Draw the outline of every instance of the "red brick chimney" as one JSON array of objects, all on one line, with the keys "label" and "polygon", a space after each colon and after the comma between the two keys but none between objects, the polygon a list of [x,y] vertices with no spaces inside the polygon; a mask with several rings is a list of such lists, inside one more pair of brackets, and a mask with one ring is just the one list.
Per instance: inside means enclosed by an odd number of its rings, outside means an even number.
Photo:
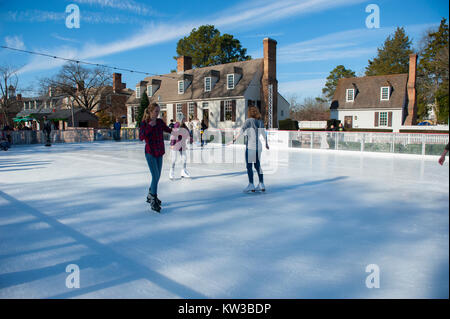
[{"label": "red brick chimney", "polygon": [[269,86],[272,85],[272,128],[278,128],[277,110],[278,82],[276,76],[276,48],[277,42],[274,40],[266,37],[263,41],[263,51],[264,55],[263,64],[263,71],[261,93],[262,98],[261,111],[264,122],[266,127],[270,129],[269,116],[268,112],[269,110]]},{"label": "red brick chimney", "polygon": [[119,93],[122,89],[121,73],[113,73],[113,92],[115,93]]},{"label": "red brick chimney", "polygon": [[410,54],[409,67],[408,82],[407,86],[408,102],[407,111],[407,115],[403,124],[404,125],[416,125],[417,104],[416,101],[416,80],[417,58],[417,54]]},{"label": "red brick chimney", "polygon": [[21,94],[17,94],[17,101],[22,101],[22,95]]},{"label": "red brick chimney", "polygon": [[177,58],[177,73],[181,73],[186,71],[192,69],[192,58],[188,56],[181,56]]}]

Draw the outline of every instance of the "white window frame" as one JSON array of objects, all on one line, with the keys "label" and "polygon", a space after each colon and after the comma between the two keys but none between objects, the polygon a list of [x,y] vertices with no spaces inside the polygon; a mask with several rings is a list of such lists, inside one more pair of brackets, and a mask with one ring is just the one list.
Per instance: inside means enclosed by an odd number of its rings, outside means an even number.
[{"label": "white window frame", "polygon": [[177,116],[179,113],[182,113],[182,105],[181,103],[177,103],[176,105],[176,109],[175,120]]},{"label": "white window frame", "polygon": [[[354,102],[355,94],[355,89],[347,89],[346,92],[346,102]],[[352,99],[349,99],[349,94],[350,90],[352,93]]]},{"label": "white window frame", "polygon": [[212,88],[212,78],[210,77],[205,77],[204,88],[205,88],[205,92],[210,92]]},{"label": "white window frame", "polygon": [[136,98],[140,99],[141,97],[141,87],[136,87]]},{"label": "white window frame", "polygon": [[[387,127],[388,125],[388,112],[379,112],[378,126],[383,126]],[[383,117],[381,116],[384,115]]]},{"label": "white window frame", "polygon": [[[188,119],[189,121],[192,115],[192,119],[196,118],[195,117],[195,103],[193,102],[189,102],[188,107]],[[192,109],[192,113],[191,111]]]},{"label": "white window frame", "polygon": [[[390,96],[390,87],[381,87],[380,92],[380,100],[383,101],[388,101]],[[387,98],[383,98],[383,89],[387,89]]]},{"label": "white window frame", "polygon": [[227,121],[232,121],[233,118],[232,113],[233,112],[232,105],[232,100],[225,100],[224,107],[224,120]]},{"label": "white window frame", "polygon": [[178,81],[178,94],[184,94],[184,81]]},{"label": "white window frame", "polygon": [[[227,88],[228,90],[233,89],[234,89],[235,85],[234,81],[235,79],[235,78],[234,74],[227,74]],[[230,79],[232,79],[231,83],[233,84],[230,87]]]},{"label": "white window frame", "polygon": [[148,85],[147,88],[147,93],[148,97],[152,97],[153,95],[153,90],[152,85]]}]

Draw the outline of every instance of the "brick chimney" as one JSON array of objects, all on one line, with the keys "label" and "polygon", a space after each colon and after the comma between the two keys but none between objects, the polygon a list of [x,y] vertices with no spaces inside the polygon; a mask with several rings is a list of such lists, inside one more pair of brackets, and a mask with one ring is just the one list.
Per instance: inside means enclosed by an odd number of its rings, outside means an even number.
[{"label": "brick chimney", "polygon": [[113,73],[113,92],[116,93],[120,93],[123,88],[124,88],[121,80],[121,73]]},{"label": "brick chimney", "polygon": [[264,55],[263,62],[263,74],[261,82],[261,97],[262,95],[261,111],[265,126],[270,129],[269,116],[268,112],[269,110],[269,86],[272,85],[272,128],[277,128],[278,126],[277,112],[278,82],[276,76],[276,48],[277,42],[274,40],[266,37],[263,41],[263,51]]},{"label": "brick chimney", "polygon": [[22,95],[21,94],[17,94],[17,101],[22,101]]},{"label": "brick chimney", "polygon": [[177,73],[182,73],[188,70],[192,69],[192,58],[188,56],[181,56],[177,58]]},{"label": "brick chimney", "polygon": [[415,125],[416,123],[417,106],[416,99],[416,80],[417,58],[417,54],[410,54],[408,79],[407,88],[408,99],[407,114],[403,125]]}]

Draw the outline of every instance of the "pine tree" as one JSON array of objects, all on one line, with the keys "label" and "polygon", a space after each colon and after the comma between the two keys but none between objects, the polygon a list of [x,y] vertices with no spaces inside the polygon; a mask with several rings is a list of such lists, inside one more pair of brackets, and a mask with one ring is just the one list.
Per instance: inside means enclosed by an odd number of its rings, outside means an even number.
[{"label": "pine tree", "polygon": [[327,77],[327,81],[324,88],[323,87],[322,92],[327,100],[331,101],[335,92],[339,79],[343,78],[347,78],[354,77],[356,76],[354,71],[347,69],[342,65],[338,65],[331,71],[329,76]]},{"label": "pine tree", "polygon": [[149,100],[147,95],[145,91],[141,96],[139,109],[138,110],[138,114],[136,118],[136,127],[139,127],[142,121],[144,111],[149,105]]},{"label": "pine tree", "polygon": [[398,27],[393,36],[389,35],[385,41],[383,47],[378,48],[378,55],[372,60],[367,61],[369,64],[366,68],[365,76],[386,75],[393,74],[408,73],[409,67],[409,55],[413,53],[411,46],[411,42],[406,34],[404,28]]}]

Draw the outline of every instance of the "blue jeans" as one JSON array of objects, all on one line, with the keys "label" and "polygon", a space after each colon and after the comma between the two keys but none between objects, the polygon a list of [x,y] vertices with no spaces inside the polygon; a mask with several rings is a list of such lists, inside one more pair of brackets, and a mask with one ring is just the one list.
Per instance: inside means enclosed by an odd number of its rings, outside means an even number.
[{"label": "blue jeans", "polygon": [[262,153],[257,150],[250,150],[250,159],[249,156],[249,150],[250,149],[246,148],[245,156],[246,162],[247,172],[249,181],[252,185],[254,181],[253,176],[253,169],[252,164],[254,164],[256,170],[258,175],[259,181],[260,183],[264,183],[263,178],[263,176],[260,163],[260,158],[261,154]]},{"label": "blue jeans", "polygon": [[162,168],[163,156],[156,157],[151,155],[145,152],[145,156],[152,176],[152,179],[149,191],[150,194],[155,195],[157,194],[157,190],[158,184],[161,174]]}]

